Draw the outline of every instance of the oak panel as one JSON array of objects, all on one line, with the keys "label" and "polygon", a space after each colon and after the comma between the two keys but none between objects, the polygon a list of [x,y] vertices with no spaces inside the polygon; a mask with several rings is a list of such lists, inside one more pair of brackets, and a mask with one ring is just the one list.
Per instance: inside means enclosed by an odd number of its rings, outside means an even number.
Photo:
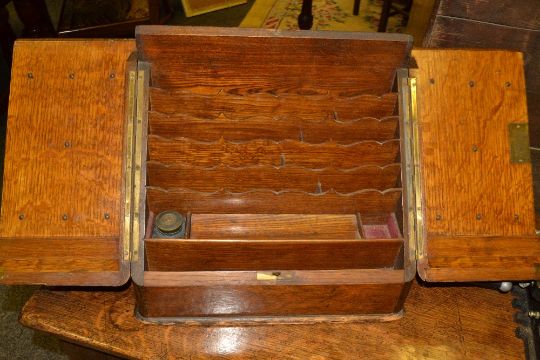
[{"label": "oak panel", "polygon": [[419,67],[418,80],[418,96],[421,138],[421,156],[425,209],[425,222],[428,235],[438,234],[452,236],[464,235],[479,236],[526,236],[535,234],[531,167],[530,163],[511,163],[507,126],[511,123],[527,123],[527,111],[522,57],[520,53],[503,51],[447,50],[418,50],[413,53]]},{"label": "oak panel", "polygon": [[0,230],[3,237],[100,236],[119,236],[121,176],[124,112],[124,93],[126,61],[135,44],[129,40],[116,40],[60,41],[48,40],[44,41],[18,41],[15,45],[9,109]]},{"label": "oak panel", "polygon": [[193,190],[210,192],[223,189],[234,192],[241,192],[259,188],[269,189],[275,191],[288,190],[300,190],[308,192],[327,191],[332,189],[340,193],[349,193],[364,189],[372,189],[383,190],[396,187],[399,182],[401,168],[399,164],[393,164],[382,167],[376,166],[364,166],[348,170],[342,170],[330,168],[315,170],[292,166],[279,167],[259,166],[235,168],[220,166],[212,168],[201,168],[182,165],[173,165],[167,166],[150,160],[147,164],[148,174],[148,185],[164,188],[189,188]]}]

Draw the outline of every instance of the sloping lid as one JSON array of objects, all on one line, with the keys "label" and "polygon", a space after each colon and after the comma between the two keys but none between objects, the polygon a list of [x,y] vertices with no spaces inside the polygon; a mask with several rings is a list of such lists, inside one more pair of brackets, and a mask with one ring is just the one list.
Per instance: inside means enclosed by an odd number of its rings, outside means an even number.
[{"label": "sloping lid", "polygon": [[466,281],[536,279],[540,278],[540,240],[535,234],[535,216],[527,129],[528,123],[522,53],[501,51],[453,50],[418,49],[412,52],[417,64],[417,89],[421,183],[423,194],[423,241],[418,244],[418,271],[422,278],[431,281]]},{"label": "sloping lid", "polygon": [[52,285],[118,285],[126,282],[129,277],[129,262],[123,260],[121,235],[123,219],[122,180],[122,168],[124,132],[124,108],[126,61],[135,47],[134,40],[36,40],[16,42],[14,51],[8,121],[0,225],[0,283],[40,283]]}]

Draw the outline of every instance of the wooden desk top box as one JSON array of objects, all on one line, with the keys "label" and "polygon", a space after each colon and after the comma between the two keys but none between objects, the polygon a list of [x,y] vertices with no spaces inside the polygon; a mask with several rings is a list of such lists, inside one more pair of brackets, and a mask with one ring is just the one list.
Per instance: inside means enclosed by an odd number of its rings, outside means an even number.
[{"label": "wooden desk top box", "polygon": [[[501,51],[411,49],[411,39],[406,35],[316,32],[278,32],[262,30],[142,26],[135,40],[20,40],[15,45],[9,111],[0,229],[0,283],[11,284],[119,286],[131,279],[136,283],[139,313],[143,318],[256,319],[312,319],[399,318],[410,283],[417,272],[426,281],[503,281],[540,279],[540,243],[536,235],[522,54]],[[176,240],[153,237],[154,216],[171,209],[186,217],[185,234]]]}]

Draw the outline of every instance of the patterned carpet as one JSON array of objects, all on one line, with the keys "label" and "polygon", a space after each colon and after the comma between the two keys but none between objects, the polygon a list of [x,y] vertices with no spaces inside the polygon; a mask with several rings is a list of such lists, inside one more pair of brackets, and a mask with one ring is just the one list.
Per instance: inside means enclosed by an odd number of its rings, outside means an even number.
[{"label": "patterned carpet", "polygon": [[[359,16],[352,15],[354,0],[313,0],[313,30],[356,31],[377,31],[382,7],[382,0],[361,0]],[[280,29],[286,29],[291,30],[298,29],[297,18],[302,8],[302,0],[256,0],[253,6],[240,25],[240,27]],[[387,32],[402,32],[404,28],[401,15],[389,17]]]}]

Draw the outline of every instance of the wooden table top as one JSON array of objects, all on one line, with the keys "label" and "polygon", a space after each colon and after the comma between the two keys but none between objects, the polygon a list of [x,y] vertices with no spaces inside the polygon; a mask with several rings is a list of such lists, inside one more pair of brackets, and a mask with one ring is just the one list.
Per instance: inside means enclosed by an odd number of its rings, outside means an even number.
[{"label": "wooden table top", "polygon": [[343,323],[217,326],[190,325],[182,324],[160,325],[141,322],[134,317],[135,298],[133,287],[115,291],[64,291],[38,290],[22,310],[21,321],[23,325],[55,335],[72,342],[109,353],[130,358],[163,359],[231,358],[352,359],[521,359],[525,358],[523,342],[514,336],[515,325],[512,320],[511,295],[491,290],[469,287],[422,287],[414,283],[405,305],[406,313],[401,320],[381,323]]}]

